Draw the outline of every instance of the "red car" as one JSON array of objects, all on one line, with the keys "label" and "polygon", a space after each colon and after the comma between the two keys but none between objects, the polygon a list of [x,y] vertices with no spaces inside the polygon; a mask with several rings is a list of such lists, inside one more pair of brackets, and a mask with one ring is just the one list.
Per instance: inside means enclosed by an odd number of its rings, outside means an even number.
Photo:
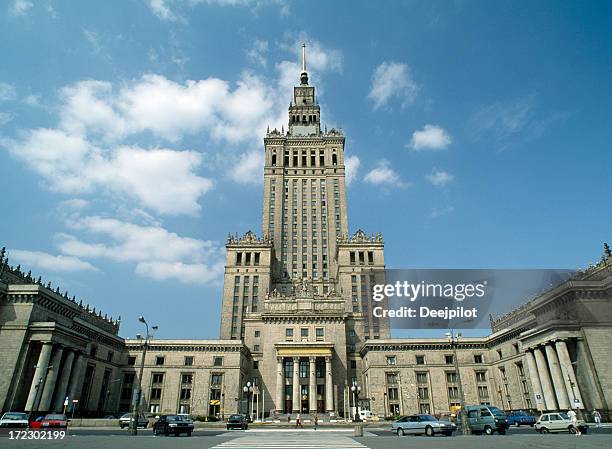
[{"label": "red car", "polygon": [[66,428],[68,420],[66,415],[60,414],[48,414],[43,417],[39,417],[35,420],[30,422],[30,428],[44,428],[42,429],[51,428]]}]

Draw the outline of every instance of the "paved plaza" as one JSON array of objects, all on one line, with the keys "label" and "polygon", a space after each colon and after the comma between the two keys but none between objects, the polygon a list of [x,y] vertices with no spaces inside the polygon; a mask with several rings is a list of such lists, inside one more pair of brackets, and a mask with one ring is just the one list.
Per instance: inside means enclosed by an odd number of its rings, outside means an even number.
[{"label": "paved plaza", "polygon": [[385,428],[366,428],[363,437],[354,437],[351,429],[303,429],[298,430],[280,429],[251,430],[247,431],[197,430],[192,437],[154,437],[150,431],[143,431],[136,437],[130,436],[127,432],[114,429],[75,429],[64,441],[19,441],[3,438],[0,442],[0,447],[6,448],[41,449],[39,448],[60,449],[84,448],[89,449],[156,449],[160,448],[177,449],[352,449],[360,448],[381,449],[411,448],[460,449],[574,449],[609,448],[612,429],[599,429],[581,437],[563,434],[539,435],[529,428],[513,429],[507,436],[458,436],[448,437],[438,436],[433,438],[412,436],[398,437]]}]

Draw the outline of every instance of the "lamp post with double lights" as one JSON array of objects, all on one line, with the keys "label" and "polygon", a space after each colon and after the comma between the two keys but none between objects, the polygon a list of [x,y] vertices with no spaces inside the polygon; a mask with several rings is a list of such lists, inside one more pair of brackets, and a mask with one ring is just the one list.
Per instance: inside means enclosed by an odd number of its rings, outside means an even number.
[{"label": "lamp post with double lights", "polygon": [[572,380],[570,375],[568,372],[567,380],[570,385],[572,393],[572,400],[571,409],[576,409],[577,418],[581,420],[583,419],[583,415],[582,410],[576,400],[575,388],[575,384]]},{"label": "lamp post with double lights", "polygon": [[[36,391],[32,407],[29,418],[31,418],[34,411],[38,411],[39,404],[41,400],[42,395],[42,391],[44,384],[44,380],[46,379],[49,369],[53,369],[53,365],[48,365],[44,368],[44,372],[39,379],[36,386]],[[35,365],[34,368],[37,369],[39,365]]]},{"label": "lamp post with double lights", "polygon": [[359,395],[361,391],[361,387],[359,385],[355,384],[350,387],[354,397],[355,411],[353,422],[361,422],[361,420],[359,416],[359,411],[358,407]]},{"label": "lamp post with double lights", "polygon": [[[140,415],[140,407],[142,400],[142,380],[144,369],[145,358],[150,338],[152,338],[154,334],[150,333],[148,323],[142,315],[138,317],[138,321],[144,324],[146,328],[146,332],[143,345],[143,349],[138,380],[138,388],[134,395],[134,399],[132,408],[131,425],[131,435],[138,435],[138,419]],[[153,332],[157,330],[159,326],[152,326],[151,328]],[[142,336],[138,334],[137,339],[142,339]]]},{"label": "lamp post with double lights", "polygon": [[247,399],[248,417],[249,421],[252,421],[251,412],[252,412],[252,408],[250,402],[254,388],[254,387],[249,380],[243,388],[243,392],[247,395]]},{"label": "lamp post with double lights", "polygon": [[467,411],[465,407],[465,398],[463,390],[457,354],[457,347],[459,339],[461,336],[460,332],[456,334],[452,330],[446,333],[446,337],[448,338],[450,344],[453,351],[453,358],[455,370],[457,378],[458,387],[461,411],[461,426],[463,435],[470,435],[471,433],[468,422],[467,415]]}]

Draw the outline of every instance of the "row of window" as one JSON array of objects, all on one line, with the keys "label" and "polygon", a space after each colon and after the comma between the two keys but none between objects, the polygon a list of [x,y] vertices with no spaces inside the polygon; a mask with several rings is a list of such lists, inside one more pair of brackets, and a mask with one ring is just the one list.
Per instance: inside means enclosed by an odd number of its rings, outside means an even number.
[{"label": "row of window", "polygon": [[[316,150],[301,150],[303,151],[295,150],[292,151],[284,150],[283,166],[288,167],[325,167],[325,150],[319,150],[317,159],[317,154]],[[272,150],[271,157],[271,166],[277,166],[278,159],[276,150]],[[336,149],[332,149],[332,165],[334,166],[338,165],[338,154]]]},{"label": "row of window", "polygon": [[[325,329],[322,327],[315,327],[315,337],[317,341],[323,341],[325,337]],[[304,340],[309,338],[310,333],[310,329],[306,327],[299,328],[300,334],[300,339]],[[293,341],[294,337],[294,328],[285,328],[285,341]]]},{"label": "row of window", "polygon": [[[155,358],[155,366],[164,366],[166,363],[166,357],[162,355],[157,355]],[[184,366],[194,366],[194,356],[184,356],[183,363]],[[223,356],[213,356],[213,366],[223,366]],[[136,356],[128,356],[127,365],[134,366],[136,363]]]},{"label": "row of window", "polygon": [[235,263],[239,266],[244,264],[246,266],[250,266],[252,262],[253,266],[258,266],[260,262],[260,252],[253,252],[255,253],[247,252],[236,252],[236,259]]},{"label": "row of window", "polygon": [[[426,355],[415,355],[415,361],[417,365],[426,365]],[[450,354],[446,354],[444,357],[445,361],[445,364],[450,365],[454,365],[454,355]],[[473,359],[475,364],[480,364],[484,363],[483,354],[474,354]],[[397,365],[397,358],[394,354],[393,356],[386,356],[387,365]]]}]

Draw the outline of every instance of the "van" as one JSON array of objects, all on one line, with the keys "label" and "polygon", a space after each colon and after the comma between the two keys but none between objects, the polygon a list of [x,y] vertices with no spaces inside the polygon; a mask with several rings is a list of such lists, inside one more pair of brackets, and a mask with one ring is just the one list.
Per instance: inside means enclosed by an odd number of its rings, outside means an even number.
[{"label": "van", "polygon": [[363,421],[370,420],[372,419],[374,415],[373,414],[370,410],[360,410],[359,413],[359,418]]},{"label": "van", "polygon": [[493,406],[479,405],[481,406],[467,406],[466,408],[468,424],[472,433],[479,434],[483,433],[487,435],[490,435],[497,431],[501,435],[505,434],[508,427],[507,418],[504,412],[498,408]]}]

